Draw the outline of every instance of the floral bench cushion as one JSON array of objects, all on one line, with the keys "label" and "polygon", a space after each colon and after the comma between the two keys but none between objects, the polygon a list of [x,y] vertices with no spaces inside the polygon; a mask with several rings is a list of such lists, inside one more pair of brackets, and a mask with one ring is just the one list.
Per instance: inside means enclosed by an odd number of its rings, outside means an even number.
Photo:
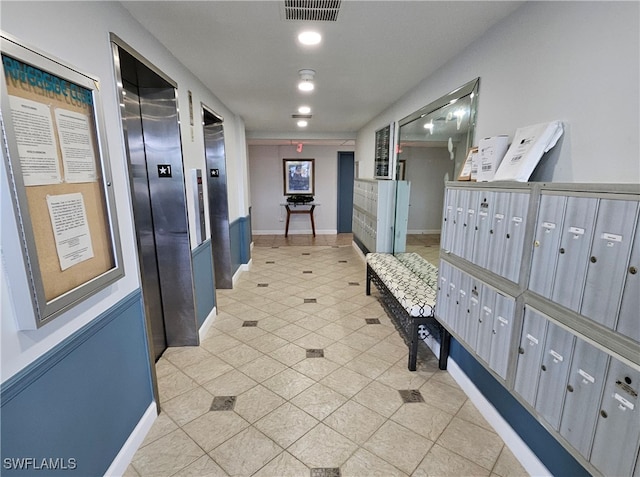
[{"label": "floral bench cushion", "polygon": [[366,258],[368,263],[388,289],[411,317],[426,317],[433,316],[435,306],[437,285],[437,268],[432,265],[416,254],[401,254],[402,260],[391,254],[369,253]]}]

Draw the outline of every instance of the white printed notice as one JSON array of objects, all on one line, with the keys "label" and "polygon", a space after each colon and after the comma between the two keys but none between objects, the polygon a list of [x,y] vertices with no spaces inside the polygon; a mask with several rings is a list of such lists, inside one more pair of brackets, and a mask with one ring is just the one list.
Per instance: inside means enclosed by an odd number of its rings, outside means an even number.
[{"label": "white printed notice", "polygon": [[15,96],[9,96],[11,111],[24,185],[29,186],[56,184],[61,182],[61,177],[57,147],[53,127],[50,109],[49,105]]},{"label": "white printed notice", "polygon": [[68,182],[74,183],[87,182],[97,182],[96,166],[94,150],[91,138],[89,121],[87,116],[83,114],[68,110],[56,108],[55,113],[58,135],[61,147],[65,179]]},{"label": "white printed notice", "polygon": [[81,193],[46,196],[51,221],[53,228],[57,251],[61,269],[65,270],[94,256],[83,197]]}]

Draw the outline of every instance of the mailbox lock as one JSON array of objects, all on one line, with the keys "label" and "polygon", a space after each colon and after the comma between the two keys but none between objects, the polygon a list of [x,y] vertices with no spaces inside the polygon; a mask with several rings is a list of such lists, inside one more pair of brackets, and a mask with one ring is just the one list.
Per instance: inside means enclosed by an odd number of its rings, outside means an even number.
[{"label": "mailbox lock", "polygon": [[564,254],[565,253],[565,249],[564,248],[560,248],[559,252],[560,254]]},{"label": "mailbox lock", "polygon": [[539,247],[540,245],[540,241],[536,240],[534,242],[534,247]]},{"label": "mailbox lock", "polygon": [[603,418],[607,418],[608,416],[607,412],[603,410],[602,411],[601,409],[600,414]]},{"label": "mailbox lock", "polygon": [[593,255],[590,259],[591,263],[595,263],[597,262],[597,258],[594,256]]},{"label": "mailbox lock", "polygon": [[629,273],[633,275],[635,275],[637,272],[638,271],[636,267],[635,266],[631,266],[630,268],[629,266]]},{"label": "mailbox lock", "polygon": [[546,365],[543,364],[541,367],[542,371],[546,371],[547,370]]},{"label": "mailbox lock", "polygon": [[567,384],[567,389],[569,392],[573,392],[574,390],[573,386],[569,384],[568,386]]},{"label": "mailbox lock", "polygon": [[525,352],[525,350],[521,347],[520,346],[518,350],[519,354],[524,354]]},{"label": "mailbox lock", "polygon": [[508,239],[510,238],[510,234],[507,233],[506,236],[507,240]]},{"label": "mailbox lock", "polygon": [[492,234],[494,233],[493,229],[490,229],[489,233]]}]

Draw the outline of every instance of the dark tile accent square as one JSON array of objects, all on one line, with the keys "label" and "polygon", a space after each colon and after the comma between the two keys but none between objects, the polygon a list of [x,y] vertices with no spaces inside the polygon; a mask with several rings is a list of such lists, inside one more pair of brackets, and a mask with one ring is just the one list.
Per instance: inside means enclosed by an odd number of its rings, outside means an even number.
[{"label": "dark tile accent square", "polygon": [[243,321],[242,327],[256,327],[258,323],[258,321],[247,320],[249,321]]},{"label": "dark tile accent square", "polygon": [[234,409],[235,404],[236,400],[236,396],[216,396],[213,400],[209,411],[230,411]]},{"label": "dark tile accent square", "polygon": [[270,285],[266,283],[259,283],[258,282],[257,287],[267,287]]},{"label": "dark tile accent square", "polygon": [[336,245],[332,245],[334,246],[331,246],[331,248],[338,248],[340,247]]},{"label": "dark tile accent square", "polygon": [[309,358],[323,358],[324,356],[324,350],[322,349],[307,349],[306,352],[306,357]]},{"label": "dark tile accent square", "polygon": [[317,303],[317,299],[315,298],[305,298],[304,301],[304,303]]},{"label": "dark tile accent square", "polygon": [[270,248],[274,249],[278,249],[280,247],[278,246],[273,246]]},{"label": "dark tile accent square", "polygon": [[424,399],[419,390],[399,390],[400,395],[404,403],[414,403],[425,402]]},{"label": "dark tile accent square", "polygon": [[348,263],[348,261],[346,260],[339,260],[338,263]]},{"label": "dark tile accent square", "polygon": [[339,468],[312,468],[311,470],[310,477],[341,477],[341,473]]},{"label": "dark tile accent square", "polygon": [[360,285],[359,282],[348,282],[349,286],[358,286]]},{"label": "dark tile accent square", "polygon": [[366,323],[371,325],[372,324],[380,324],[380,323],[379,319],[375,318],[368,318],[364,320],[366,321]]},{"label": "dark tile accent square", "polygon": [[269,264],[275,264],[275,261],[267,261],[264,263]]},{"label": "dark tile accent square", "polygon": [[301,273],[305,274],[309,274],[313,273],[313,272],[309,270],[306,270]]},{"label": "dark tile accent square", "polygon": [[312,254],[307,252],[306,253],[302,253],[303,256],[308,256]]}]

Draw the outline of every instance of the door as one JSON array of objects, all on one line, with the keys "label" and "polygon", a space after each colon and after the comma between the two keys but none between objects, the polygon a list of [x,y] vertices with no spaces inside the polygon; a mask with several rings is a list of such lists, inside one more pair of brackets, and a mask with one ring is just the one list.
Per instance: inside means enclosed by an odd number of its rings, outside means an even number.
[{"label": "door", "polygon": [[352,233],[353,197],[354,171],[354,152],[338,152],[338,189],[337,202],[338,206],[337,213],[337,233]]},{"label": "door", "polygon": [[197,345],[199,341],[195,308],[182,159],[175,87],[125,50],[117,46],[115,52],[123,90],[123,124],[131,186],[131,191],[144,305],[151,335],[152,355],[157,360],[168,346],[180,346]]},{"label": "door", "polygon": [[216,289],[233,289],[233,275],[231,253],[229,219],[227,192],[226,157],[225,152],[223,120],[203,106],[203,119],[204,141],[207,169],[207,185],[213,261],[214,265],[215,285]]}]

